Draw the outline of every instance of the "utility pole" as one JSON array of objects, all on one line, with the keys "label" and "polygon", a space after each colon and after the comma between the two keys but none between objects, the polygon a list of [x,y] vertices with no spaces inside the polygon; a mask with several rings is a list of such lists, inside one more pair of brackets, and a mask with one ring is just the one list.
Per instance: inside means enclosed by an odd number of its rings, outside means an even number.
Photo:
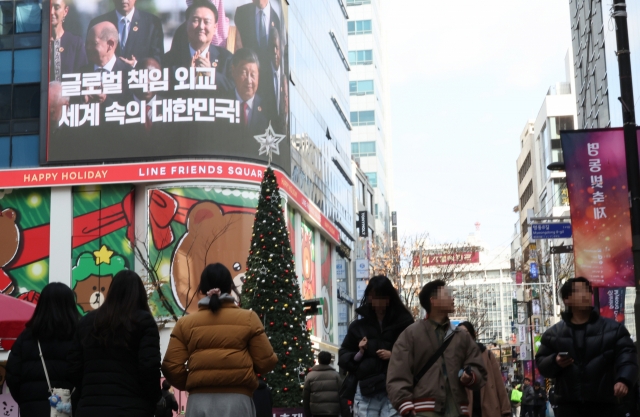
[{"label": "utility pole", "polygon": [[[627,15],[625,0],[613,0],[612,16],[615,20],[616,28],[617,51],[621,97],[619,99],[622,105],[624,136],[629,194],[632,240],[632,247],[634,267],[634,282],[636,290],[636,296],[634,304],[634,308],[636,329],[640,329],[640,167],[638,151],[637,135],[630,55]],[[637,356],[640,358],[640,351]]]}]

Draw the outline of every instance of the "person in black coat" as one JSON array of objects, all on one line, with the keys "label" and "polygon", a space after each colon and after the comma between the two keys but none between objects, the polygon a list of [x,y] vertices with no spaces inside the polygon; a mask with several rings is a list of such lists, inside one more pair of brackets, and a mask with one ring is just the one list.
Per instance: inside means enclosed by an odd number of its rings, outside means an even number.
[{"label": "person in black coat", "polygon": [[[411,314],[403,304],[397,292],[388,278],[384,276],[375,276],[369,281],[359,307],[356,311],[362,318],[356,320],[350,324],[348,331],[339,351],[339,366],[347,371],[356,375],[358,383],[355,399],[356,403],[366,403],[374,398],[377,403],[387,403],[387,408],[392,409],[386,394],[386,375],[392,348],[398,337],[414,320]],[[377,417],[377,414],[370,413],[370,417]]]},{"label": "person in black coat", "polygon": [[561,288],[562,298],[567,308],[562,315],[562,321],[554,325],[543,334],[536,358],[536,363],[541,374],[547,378],[555,378],[555,401],[558,405],[555,415],[559,417],[576,416],[607,416],[620,400],[624,399],[637,382],[638,376],[638,367],[635,347],[626,328],[622,324],[610,319],[602,318],[591,305],[592,289],[588,279],[578,277],[567,281]]},{"label": "person in black coat", "polygon": [[62,81],[62,75],[67,74],[74,73],[87,64],[87,60],[84,43],[81,37],[64,30],[63,23],[69,11],[69,7],[64,0],[51,0],[51,20],[50,81]]},{"label": "person in black coat", "polygon": [[62,283],[51,283],[44,287],[33,315],[13,346],[6,365],[6,380],[12,396],[20,407],[20,415],[24,417],[34,417],[49,416],[51,408],[49,402],[49,389],[39,351],[38,342],[40,342],[52,388],[64,388],[72,390],[73,386],[68,377],[69,365],[67,357],[71,348],[79,317],[74,295],[71,289]]},{"label": "person in black coat", "polygon": [[87,314],[80,322],[69,357],[70,367],[69,376],[79,392],[79,402],[73,414],[83,417],[151,417],[154,413],[161,396],[160,381],[160,357],[159,334],[157,325],[148,307],[146,292],[139,276],[134,271],[122,270],[114,276],[103,305],[96,310]]},{"label": "person in black coat", "polygon": [[547,395],[545,388],[541,386],[540,381],[535,381],[533,384],[534,401],[533,408],[533,417],[545,417],[546,413]]},{"label": "person in black coat", "polygon": [[273,413],[272,408],[272,397],[271,390],[263,379],[258,378],[259,385],[253,395],[253,399],[256,411],[255,417],[272,417]]},{"label": "person in black coat", "polygon": [[166,380],[162,380],[162,387],[161,394],[165,401],[165,408],[160,416],[156,410],[155,417],[173,417],[173,411],[179,411],[179,406],[174,394],[171,391],[171,384]]},{"label": "person in black coat", "polygon": [[89,29],[100,22],[110,22],[118,29],[119,44],[115,54],[130,66],[135,67],[138,60],[150,57],[161,63],[164,53],[164,37],[162,24],[159,18],[147,12],[135,8],[136,0],[112,0],[116,9],[93,19],[89,25]]}]

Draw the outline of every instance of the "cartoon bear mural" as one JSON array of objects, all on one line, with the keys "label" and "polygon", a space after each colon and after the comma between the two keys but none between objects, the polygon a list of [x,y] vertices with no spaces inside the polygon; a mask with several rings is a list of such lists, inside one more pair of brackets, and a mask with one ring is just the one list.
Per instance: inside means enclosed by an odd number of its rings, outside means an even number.
[{"label": "cartoon bear mural", "polygon": [[127,269],[125,260],[122,256],[116,255],[107,246],[103,245],[99,251],[89,252],[85,252],[78,257],[76,264],[72,271],[73,290],[76,296],[76,302],[83,313],[87,313],[96,309],[103,304],[114,275],[123,269]]},{"label": "cartoon bear mural", "polygon": [[0,293],[11,294],[14,290],[14,286],[13,282],[6,272],[1,269],[13,260],[17,253],[20,245],[20,231],[16,223],[17,215],[15,211],[11,209],[6,209],[0,212],[0,236],[3,236],[0,240]]},{"label": "cartoon bear mural", "polygon": [[189,211],[186,224],[187,230],[176,246],[171,266],[171,279],[172,289],[175,299],[180,307],[190,313],[198,310],[197,303],[204,296],[198,292],[201,273],[208,264],[219,262],[225,265],[230,271],[239,290],[241,289],[249,251],[254,217],[251,213],[241,212],[224,212],[218,204],[210,201],[204,201],[196,204]]}]

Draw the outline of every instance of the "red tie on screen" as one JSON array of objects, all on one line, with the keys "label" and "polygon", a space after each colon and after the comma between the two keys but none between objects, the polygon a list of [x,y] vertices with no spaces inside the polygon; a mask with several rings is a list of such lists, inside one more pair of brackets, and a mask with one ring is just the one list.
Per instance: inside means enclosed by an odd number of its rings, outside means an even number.
[{"label": "red tie on screen", "polygon": [[241,120],[243,125],[247,126],[248,124],[248,104],[247,102],[243,102],[242,120]]},{"label": "red tie on screen", "polygon": [[148,104],[146,107],[146,112],[145,127],[148,133],[151,130],[152,122],[150,114],[151,108],[150,104],[149,106]]}]

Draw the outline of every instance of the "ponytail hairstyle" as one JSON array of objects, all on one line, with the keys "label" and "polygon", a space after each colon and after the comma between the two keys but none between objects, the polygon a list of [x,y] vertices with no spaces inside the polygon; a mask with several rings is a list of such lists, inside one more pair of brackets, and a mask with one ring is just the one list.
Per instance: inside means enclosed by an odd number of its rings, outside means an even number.
[{"label": "ponytail hairstyle", "polygon": [[209,306],[210,310],[215,313],[219,310],[222,304],[220,298],[221,294],[230,294],[235,288],[230,271],[221,262],[207,265],[201,275],[201,279],[199,289],[201,293],[210,297]]}]

